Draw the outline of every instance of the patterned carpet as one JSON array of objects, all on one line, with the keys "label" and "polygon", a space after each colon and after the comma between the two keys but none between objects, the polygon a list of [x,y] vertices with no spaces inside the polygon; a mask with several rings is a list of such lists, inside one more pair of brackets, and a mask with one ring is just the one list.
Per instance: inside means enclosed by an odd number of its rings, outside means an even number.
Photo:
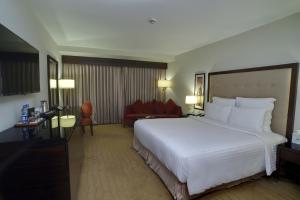
[{"label": "patterned carpet", "polygon": [[[95,126],[93,137],[88,133],[84,135],[85,157],[83,166],[79,191],[79,200],[170,200],[172,198],[162,182],[160,180],[144,162],[140,156],[132,148],[132,144],[133,130],[129,128],[124,128],[120,125],[103,125],[99,126]],[[284,200],[300,200],[300,186],[287,182],[274,180],[273,178],[264,178],[257,181],[245,183],[235,187],[209,194],[201,198],[201,200],[263,200],[261,199],[269,200],[273,199]]]}]

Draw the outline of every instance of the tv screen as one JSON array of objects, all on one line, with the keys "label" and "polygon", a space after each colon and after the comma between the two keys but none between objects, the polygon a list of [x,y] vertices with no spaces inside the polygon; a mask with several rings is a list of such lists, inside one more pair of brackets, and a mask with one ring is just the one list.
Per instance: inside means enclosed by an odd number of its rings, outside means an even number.
[{"label": "tv screen", "polygon": [[38,50],[33,47],[19,37],[4,26],[0,24],[0,96],[4,96],[22,94],[34,93],[40,91],[39,64],[39,54]]}]

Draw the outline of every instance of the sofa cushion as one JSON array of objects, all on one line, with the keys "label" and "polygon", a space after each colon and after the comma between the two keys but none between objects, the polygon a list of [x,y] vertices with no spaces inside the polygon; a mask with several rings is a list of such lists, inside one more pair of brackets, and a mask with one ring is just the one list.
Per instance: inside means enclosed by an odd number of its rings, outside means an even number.
[{"label": "sofa cushion", "polygon": [[130,118],[137,118],[135,119],[140,118],[144,118],[149,115],[145,114],[139,113],[141,114],[129,114],[125,117]]},{"label": "sofa cushion", "polygon": [[154,106],[154,110],[156,114],[164,114],[165,112],[165,106],[163,102],[159,101],[157,101]]},{"label": "sofa cushion", "polygon": [[143,113],[143,105],[142,101],[138,100],[133,104],[133,105],[132,109],[134,113]]},{"label": "sofa cushion", "polygon": [[174,114],[172,113],[176,112],[177,105],[175,103],[172,99],[169,99],[166,104],[165,107],[167,115],[168,114]]},{"label": "sofa cushion", "polygon": [[148,102],[147,102],[145,103],[144,103],[142,107],[143,113],[150,114],[152,114],[154,109],[153,110],[153,106],[152,103]]}]

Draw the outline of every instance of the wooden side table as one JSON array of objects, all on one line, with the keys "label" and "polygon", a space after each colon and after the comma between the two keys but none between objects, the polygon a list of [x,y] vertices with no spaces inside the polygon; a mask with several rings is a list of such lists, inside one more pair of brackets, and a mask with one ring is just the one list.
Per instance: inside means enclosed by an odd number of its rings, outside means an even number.
[{"label": "wooden side table", "polygon": [[281,176],[285,177],[290,178],[298,182],[300,182],[300,145],[298,144],[280,144],[282,145],[278,145],[277,152],[277,173],[278,177],[282,177]]}]

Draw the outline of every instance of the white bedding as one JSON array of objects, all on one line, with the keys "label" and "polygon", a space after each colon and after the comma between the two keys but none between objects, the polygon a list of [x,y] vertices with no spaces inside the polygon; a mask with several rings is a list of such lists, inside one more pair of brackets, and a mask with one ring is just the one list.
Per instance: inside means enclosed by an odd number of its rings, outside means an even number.
[{"label": "white bedding", "polygon": [[276,156],[276,145],[285,142],[285,138],[275,133],[259,134],[249,132],[230,127],[205,118],[193,117],[187,118],[163,119],[152,119],[138,120],[134,126],[134,134],[141,144],[153,153],[178,179],[181,183],[187,183],[188,190],[190,195],[197,194],[215,186],[244,178],[266,170],[268,176],[275,170]]}]

